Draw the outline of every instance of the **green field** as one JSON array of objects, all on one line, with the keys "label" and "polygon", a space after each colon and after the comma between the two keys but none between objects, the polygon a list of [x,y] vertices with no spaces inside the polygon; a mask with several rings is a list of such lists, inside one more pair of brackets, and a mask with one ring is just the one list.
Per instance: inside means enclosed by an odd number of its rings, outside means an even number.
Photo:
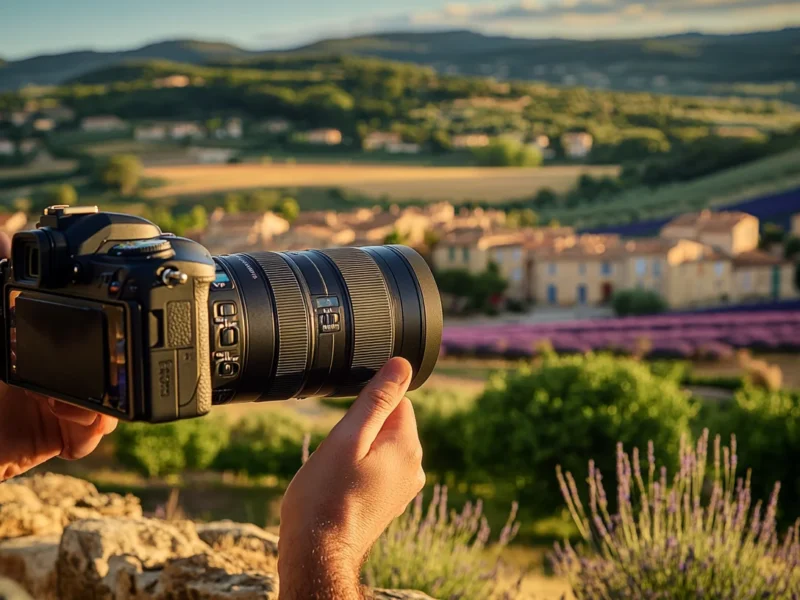
[{"label": "green field", "polygon": [[800,149],[788,152],[724,171],[688,182],[664,186],[654,190],[647,188],[636,188],[622,193],[610,200],[568,208],[541,210],[541,217],[546,220],[556,218],[563,224],[585,227],[620,224],[675,215],[711,207],[723,206],[767,194],[788,190],[800,185]]}]

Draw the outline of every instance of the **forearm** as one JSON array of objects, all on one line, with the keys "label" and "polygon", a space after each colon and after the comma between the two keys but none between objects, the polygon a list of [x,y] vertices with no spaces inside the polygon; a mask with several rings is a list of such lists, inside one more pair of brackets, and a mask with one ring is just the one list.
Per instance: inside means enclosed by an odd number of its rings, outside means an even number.
[{"label": "forearm", "polygon": [[279,556],[280,600],[365,600],[359,578],[359,568],[336,558],[319,546],[307,549],[302,555]]}]

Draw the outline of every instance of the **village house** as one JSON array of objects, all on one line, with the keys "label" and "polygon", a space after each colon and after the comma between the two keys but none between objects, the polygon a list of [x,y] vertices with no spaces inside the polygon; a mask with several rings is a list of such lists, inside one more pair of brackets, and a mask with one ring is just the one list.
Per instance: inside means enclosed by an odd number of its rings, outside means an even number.
[{"label": "village house", "polygon": [[27,123],[31,116],[31,112],[25,111],[15,111],[10,114],[9,120],[14,126],[21,127]]},{"label": "village house", "polygon": [[402,137],[399,133],[391,132],[375,131],[366,135],[363,141],[363,149],[367,151],[371,151],[386,150],[388,144],[400,144],[402,141]]},{"label": "village house", "polygon": [[243,131],[242,120],[238,118],[232,118],[225,121],[222,127],[219,128],[214,131],[214,136],[218,139],[240,139],[243,135]]},{"label": "village house", "polygon": [[153,80],[153,86],[157,88],[183,88],[189,86],[191,82],[189,76],[176,74]]},{"label": "village house", "polygon": [[593,138],[591,134],[584,132],[573,132],[562,135],[561,141],[565,156],[574,159],[582,159],[588,157],[591,152],[593,145]]},{"label": "village house", "polygon": [[300,140],[312,145],[320,145],[333,146],[341,144],[343,139],[342,133],[337,129],[326,128],[307,131],[299,135]]},{"label": "village house", "polygon": [[208,226],[202,237],[203,244],[214,254],[221,254],[241,251],[246,249],[255,250],[266,250],[273,249],[275,239],[289,231],[290,225],[286,219],[270,211],[262,213],[240,213],[234,214],[226,213],[221,209],[217,209],[210,216]]},{"label": "village house", "polygon": [[265,133],[273,135],[276,135],[288,132],[292,127],[292,122],[284,118],[272,118],[259,123],[252,128],[257,133]]},{"label": "village house", "polygon": [[11,139],[5,138],[0,138],[0,155],[5,156],[13,156],[16,151],[16,145]]},{"label": "village house", "polygon": [[86,132],[105,133],[103,132],[125,131],[128,127],[127,123],[118,117],[111,115],[99,115],[84,118],[81,122],[81,129]]},{"label": "village house", "polygon": [[489,145],[490,141],[489,136],[485,134],[473,133],[468,134],[461,134],[452,136],[451,140],[451,144],[454,149],[471,149],[485,147]]},{"label": "village house", "polygon": [[195,139],[201,139],[205,137],[206,133],[205,129],[198,122],[176,122],[167,125],[170,138],[174,140]]},{"label": "village house", "polygon": [[38,112],[43,116],[51,119],[58,123],[67,123],[75,120],[75,111],[65,106],[55,106],[51,107],[44,107]]},{"label": "village house", "polygon": [[289,231],[282,235],[276,242],[282,250],[302,250],[316,247],[321,249],[344,246],[353,245],[356,238],[355,230],[347,225],[334,225],[311,223],[298,224],[295,222]]},{"label": "village house", "polygon": [[191,147],[188,151],[189,157],[198,164],[227,164],[237,153],[236,149],[228,148],[204,147]]},{"label": "village house", "polygon": [[356,245],[378,245],[383,244],[387,237],[396,232],[405,244],[415,246],[423,243],[426,231],[430,228],[431,224],[430,218],[420,209],[415,207],[410,207],[402,210],[395,205],[387,212],[373,212],[372,218],[349,224],[356,233]]},{"label": "village house", "polygon": [[161,124],[146,124],[137,126],[134,131],[134,138],[138,141],[161,141],[166,139],[167,135],[167,129],[165,125]]},{"label": "village house", "polygon": [[41,132],[45,132],[53,130],[56,126],[55,120],[50,118],[44,117],[40,117],[33,120],[33,126],[34,130]]},{"label": "village house", "polygon": [[759,220],[754,216],[741,212],[714,212],[705,210],[698,213],[688,213],[675,218],[664,226],[660,233],[661,237],[669,239],[693,239],[720,249],[725,253],[733,255],[758,249],[759,239]]}]

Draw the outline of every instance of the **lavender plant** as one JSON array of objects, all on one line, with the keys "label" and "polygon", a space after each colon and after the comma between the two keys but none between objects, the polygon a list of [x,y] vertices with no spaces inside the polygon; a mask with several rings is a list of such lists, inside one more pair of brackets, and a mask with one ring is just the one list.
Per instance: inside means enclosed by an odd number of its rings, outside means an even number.
[{"label": "lavender plant", "polygon": [[517,505],[513,505],[511,513],[496,543],[490,545],[490,528],[484,515],[481,501],[466,504],[461,512],[448,511],[447,487],[436,486],[429,507],[424,510],[421,494],[405,514],[394,521],[373,548],[363,571],[366,584],[376,587],[416,589],[445,600],[486,600],[503,593],[500,577],[500,553],[516,535],[519,527],[516,521]]},{"label": "lavender plant", "polygon": [[721,448],[719,435],[714,441],[713,470],[708,464],[709,435],[706,429],[694,448],[683,439],[680,453],[681,467],[669,483],[664,467],[657,472],[652,443],[649,448],[643,475],[637,448],[629,457],[620,444],[617,451],[617,512],[611,515],[601,472],[590,461],[589,468],[588,513],[584,507],[573,476],[558,469],[558,479],[568,507],[589,548],[575,548],[568,543],[557,545],[552,558],[556,573],[568,577],[576,598],[633,599],[669,599],[710,598],[725,600],[761,598],[794,600],[800,596],[800,518],[781,540],[776,528],[777,501],[781,485],[777,484],[765,508],[760,500],[752,505],[749,473],[743,478],[737,478],[736,438],[732,436],[730,448]]}]

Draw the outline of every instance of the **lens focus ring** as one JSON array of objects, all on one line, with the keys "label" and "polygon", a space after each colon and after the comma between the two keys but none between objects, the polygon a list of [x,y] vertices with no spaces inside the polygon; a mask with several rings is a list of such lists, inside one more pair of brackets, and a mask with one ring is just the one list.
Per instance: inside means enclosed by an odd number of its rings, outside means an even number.
[{"label": "lens focus ring", "polygon": [[272,252],[260,252],[247,255],[258,263],[265,273],[273,294],[278,324],[278,359],[274,382],[263,400],[292,398],[299,392],[303,384],[308,361],[310,344],[310,331],[306,298],[292,269],[280,255]]},{"label": "lens focus ring", "polygon": [[386,283],[380,268],[368,254],[357,248],[339,248],[320,251],[331,259],[340,271],[347,287],[352,305],[354,337],[352,373],[363,381],[369,378],[391,358],[394,341],[394,324],[391,301]]}]

